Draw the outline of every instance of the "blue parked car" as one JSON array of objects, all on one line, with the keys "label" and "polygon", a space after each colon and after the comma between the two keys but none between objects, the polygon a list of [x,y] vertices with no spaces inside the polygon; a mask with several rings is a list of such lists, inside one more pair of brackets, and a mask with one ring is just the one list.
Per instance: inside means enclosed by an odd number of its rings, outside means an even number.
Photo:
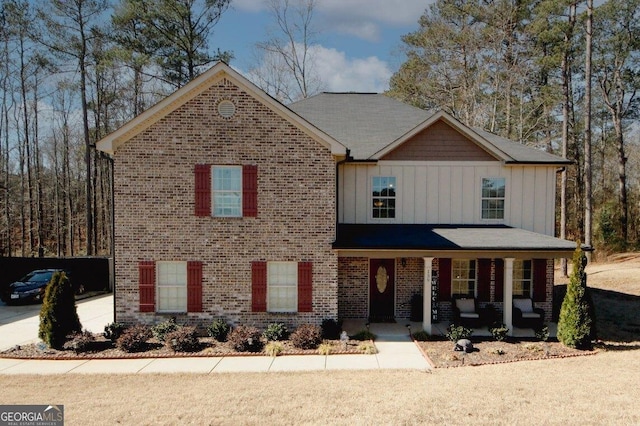
[{"label": "blue parked car", "polygon": [[43,269],[41,270],[34,270],[19,280],[10,284],[2,290],[2,301],[8,304],[13,304],[35,302],[42,302],[46,288],[55,272],[65,272],[68,278],[70,272],[60,269]]}]

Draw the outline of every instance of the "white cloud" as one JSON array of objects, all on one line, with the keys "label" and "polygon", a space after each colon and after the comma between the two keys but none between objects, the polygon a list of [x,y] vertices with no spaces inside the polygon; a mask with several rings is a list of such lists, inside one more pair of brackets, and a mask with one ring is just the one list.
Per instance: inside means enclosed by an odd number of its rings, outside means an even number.
[{"label": "white cloud", "polygon": [[339,92],[353,91],[358,92],[382,92],[388,89],[388,83],[392,73],[387,63],[376,57],[360,58],[347,58],[345,53],[332,48],[327,48],[320,46],[314,46],[314,55],[316,63],[316,70],[319,77],[323,82],[328,91]]},{"label": "white cloud", "polygon": [[436,0],[320,0],[318,3],[318,11],[327,15],[332,19],[348,22],[361,22],[374,21],[386,24],[397,25],[409,25],[417,23],[419,17],[422,15],[429,4]]},{"label": "white cloud", "polygon": [[[308,83],[312,91],[347,92],[383,92],[388,89],[388,85],[392,72],[387,63],[375,56],[363,58],[348,58],[344,52],[314,44],[309,50],[310,70]],[[260,63],[246,71],[239,71],[244,75],[273,96],[286,103],[290,101],[299,99],[300,95],[294,80],[278,56],[267,55],[263,56]]]},{"label": "white cloud", "polygon": [[[336,31],[341,33],[354,35],[364,40],[375,41],[379,39],[382,26],[399,26],[416,25],[419,18],[434,0],[318,0],[316,7],[317,21],[324,31]],[[266,0],[234,0],[232,4],[238,10],[255,13],[266,10]]]}]

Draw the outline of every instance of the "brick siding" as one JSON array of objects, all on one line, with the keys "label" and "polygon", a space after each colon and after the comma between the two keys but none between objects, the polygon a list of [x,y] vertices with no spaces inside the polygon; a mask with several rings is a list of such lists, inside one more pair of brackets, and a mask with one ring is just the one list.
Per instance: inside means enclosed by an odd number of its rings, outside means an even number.
[{"label": "brick siding", "polygon": [[[140,260],[171,261],[197,260],[203,263],[203,312],[177,315],[179,322],[206,326],[215,318],[221,317],[232,323],[262,326],[275,321],[282,321],[291,326],[302,323],[320,323],[323,318],[338,318],[337,256],[331,249],[335,226],[335,163],[329,149],[315,141],[228,80],[223,79],[119,148],[115,155],[116,267],[116,320],[128,323],[156,323],[172,315],[139,312],[138,275],[137,265]],[[194,168],[196,164],[254,165],[258,167],[258,217],[240,218],[196,217],[194,213]],[[281,314],[251,312],[251,261],[292,261],[313,263],[313,311],[309,313]],[[217,104],[226,98],[236,105],[236,115],[226,120],[217,114]]]}]

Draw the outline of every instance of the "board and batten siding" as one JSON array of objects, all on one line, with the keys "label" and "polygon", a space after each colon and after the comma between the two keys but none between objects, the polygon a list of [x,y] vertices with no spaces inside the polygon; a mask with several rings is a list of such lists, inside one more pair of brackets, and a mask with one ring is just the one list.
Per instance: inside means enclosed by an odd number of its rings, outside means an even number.
[{"label": "board and batten siding", "polygon": [[[554,235],[556,175],[556,168],[549,166],[519,165],[505,166],[498,162],[476,162],[462,161],[437,162],[381,161],[376,164],[341,164],[339,171],[339,222],[344,223],[360,223],[364,224],[387,223],[410,224],[503,224],[548,235]],[[393,176],[397,178],[396,219],[372,219],[372,176]],[[482,220],[481,215],[481,196],[482,178],[505,177],[505,220]]]}]

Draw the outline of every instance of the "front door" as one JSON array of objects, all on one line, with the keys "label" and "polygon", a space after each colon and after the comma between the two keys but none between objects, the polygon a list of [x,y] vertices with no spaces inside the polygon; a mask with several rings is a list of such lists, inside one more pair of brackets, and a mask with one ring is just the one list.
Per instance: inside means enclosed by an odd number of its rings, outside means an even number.
[{"label": "front door", "polygon": [[392,321],[394,318],[395,272],[395,259],[370,259],[370,309],[369,313],[370,321]]}]

